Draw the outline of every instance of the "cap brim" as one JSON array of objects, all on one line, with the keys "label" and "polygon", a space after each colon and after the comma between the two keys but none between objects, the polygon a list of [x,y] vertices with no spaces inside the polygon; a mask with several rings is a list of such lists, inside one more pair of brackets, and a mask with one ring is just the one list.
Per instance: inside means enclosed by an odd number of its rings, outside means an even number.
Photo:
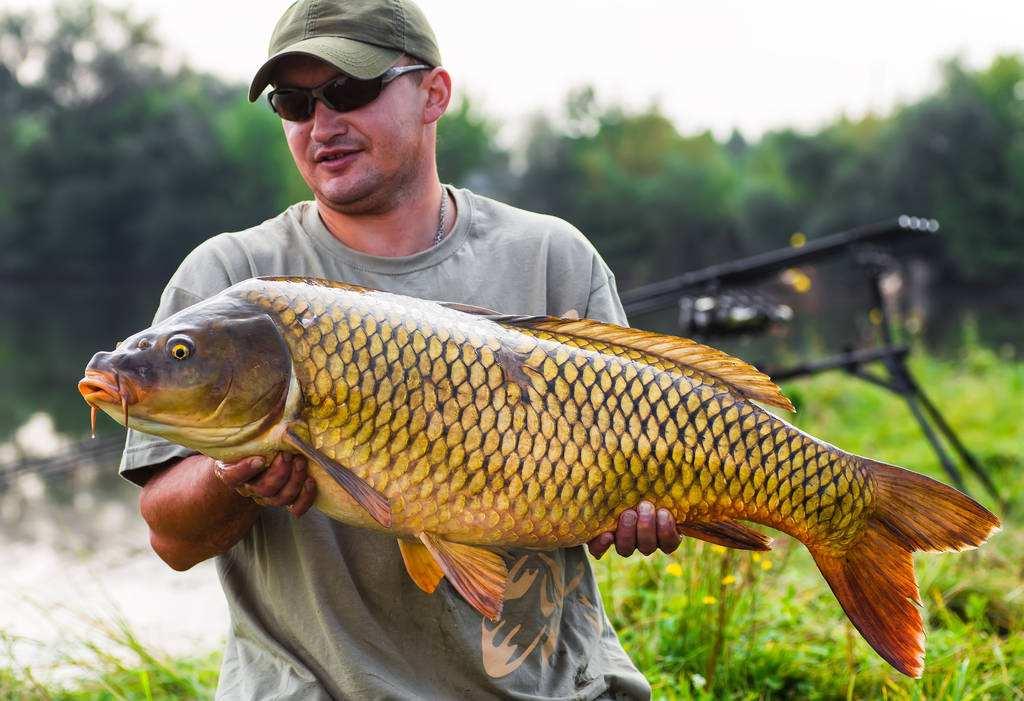
[{"label": "cap brim", "polygon": [[296,55],[305,55],[324,61],[346,74],[359,79],[368,79],[378,77],[394,64],[403,53],[399,50],[387,48],[342,37],[315,37],[291,44],[268,58],[258,71],[251,84],[249,91],[249,102],[255,102],[271,81],[273,72],[278,61],[287,56]]}]

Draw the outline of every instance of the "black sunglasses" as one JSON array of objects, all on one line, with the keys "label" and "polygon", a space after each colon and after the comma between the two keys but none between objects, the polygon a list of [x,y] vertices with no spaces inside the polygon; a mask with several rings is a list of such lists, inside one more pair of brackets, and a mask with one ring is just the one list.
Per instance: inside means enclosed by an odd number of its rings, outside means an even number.
[{"label": "black sunglasses", "polygon": [[299,122],[307,120],[312,116],[315,108],[315,100],[319,99],[324,105],[334,111],[343,112],[360,108],[370,103],[377,98],[387,84],[406,73],[422,70],[431,70],[430,66],[418,64],[414,65],[392,67],[376,78],[364,80],[345,75],[335,77],[320,85],[312,88],[283,87],[272,90],[268,95],[268,101],[272,110],[285,120]]}]

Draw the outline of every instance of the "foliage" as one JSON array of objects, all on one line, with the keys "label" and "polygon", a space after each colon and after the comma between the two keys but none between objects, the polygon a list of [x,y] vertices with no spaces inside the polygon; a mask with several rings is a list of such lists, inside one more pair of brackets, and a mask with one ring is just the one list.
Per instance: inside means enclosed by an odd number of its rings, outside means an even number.
[{"label": "foliage", "polygon": [[599,107],[592,94],[586,91],[570,96],[568,126],[560,133],[549,119],[537,118],[532,126],[527,149],[527,170],[522,177],[518,200],[525,208],[559,214],[585,232],[622,278],[650,278],[704,265],[723,258],[736,245],[735,228],[730,220],[737,177],[724,151],[708,133],[683,138],[668,119],[655,108],[633,116],[615,107]]},{"label": "foliage", "polygon": [[979,280],[1008,279],[1020,274],[1024,253],[1024,204],[1018,194],[1024,186],[1024,58],[1017,56],[998,57],[985,71],[971,72],[954,60],[946,64],[944,85],[938,93],[898,112],[880,144],[887,156],[881,184],[889,186],[892,200],[914,207],[925,207],[954,233],[949,238],[950,253],[968,277]]},{"label": "foliage", "polygon": [[182,69],[172,72],[160,68],[160,50],[147,22],[90,2],[59,6],[48,25],[37,13],[6,17],[2,70],[12,83],[4,98],[16,103],[5,149],[5,207],[9,212],[0,229],[0,243],[7,252],[4,266],[16,272],[46,276],[76,275],[131,282],[135,272],[166,271],[187,248],[236,221],[233,206],[241,204],[259,217],[271,214],[264,192],[228,160],[214,127],[214,115],[225,108],[229,94],[217,80]]},{"label": "foliage", "polygon": [[493,193],[508,187],[508,154],[499,147],[496,141],[497,124],[478,110],[470,98],[465,96],[452,104],[448,111],[438,124],[437,157],[440,178],[444,182],[464,184],[481,193]]}]

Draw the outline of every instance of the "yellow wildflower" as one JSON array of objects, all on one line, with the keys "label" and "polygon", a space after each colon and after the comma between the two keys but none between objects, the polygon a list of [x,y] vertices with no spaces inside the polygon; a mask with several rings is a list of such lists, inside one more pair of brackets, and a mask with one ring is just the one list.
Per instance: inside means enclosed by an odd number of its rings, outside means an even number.
[{"label": "yellow wildflower", "polygon": [[766,559],[761,562],[761,568],[766,571],[772,569],[773,565],[771,560]]},{"label": "yellow wildflower", "polygon": [[668,574],[677,577],[681,577],[683,573],[682,566],[674,561],[666,566],[665,571]]},{"label": "yellow wildflower", "polygon": [[725,553],[726,549],[726,548],[720,545],[715,544],[711,546],[711,550],[716,553],[720,554]]},{"label": "yellow wildflower", "polygon": [[730,585],[735,583],[736,579],[733,575],[728,575],[722,578],[722,585]]},{"label": "yellow wildflower", "polygon": [[761,553],[754,552],[751,557],[753,562],[760,562],[762,558],[760,554]]},{"label": "yellow wildflower", "polygon": [[713,605],[717,603],[717,599],[713,596],[707,595],[709,596],[704,596],[702,601],[706,605]]}]

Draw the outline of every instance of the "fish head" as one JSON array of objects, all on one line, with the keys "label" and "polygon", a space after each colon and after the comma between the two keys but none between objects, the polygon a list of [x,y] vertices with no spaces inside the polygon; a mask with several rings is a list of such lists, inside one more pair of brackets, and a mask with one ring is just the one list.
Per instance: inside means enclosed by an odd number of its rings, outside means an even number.
[{"label": "fish head", "polygon": [[264,310],[246,301],[222,295],[188,308],[118,344],[115,350],[98,352],[91,358],[77,387],[87,403],[126,426],[205,452],[210,447],[227,448],[248,442],[262,430],[281,419],[294,382],[290,352],[278,326]]}]

